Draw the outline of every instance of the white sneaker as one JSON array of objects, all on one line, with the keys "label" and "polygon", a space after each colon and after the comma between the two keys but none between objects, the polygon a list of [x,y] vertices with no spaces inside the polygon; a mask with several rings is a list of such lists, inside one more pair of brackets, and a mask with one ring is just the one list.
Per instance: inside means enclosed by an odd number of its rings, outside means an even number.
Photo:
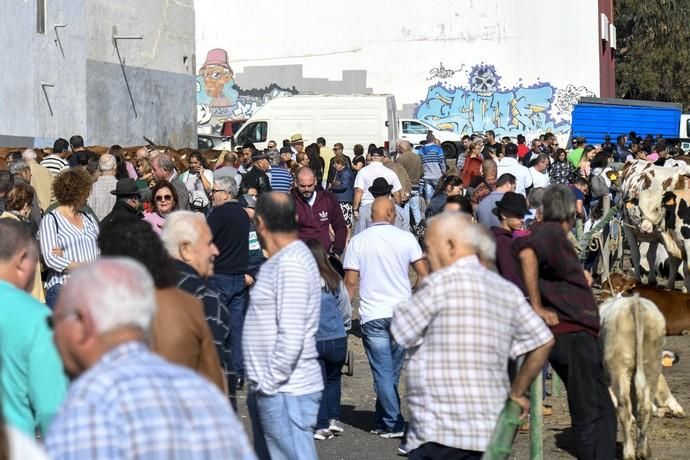
[{"label": "white sneaker", "polygon": [[332,432],[333,434],[338,435],[344,432],[344,428],[341,423],[337,420],[336,419],[333,419],[329,420],[329,425],[328,430]]},{"label": "white sneaker", "polygon": [[319,440],[326,440],[334,438],[335,436],[332,432],[327,429],[318,429],[314,434],[314,439]]}]

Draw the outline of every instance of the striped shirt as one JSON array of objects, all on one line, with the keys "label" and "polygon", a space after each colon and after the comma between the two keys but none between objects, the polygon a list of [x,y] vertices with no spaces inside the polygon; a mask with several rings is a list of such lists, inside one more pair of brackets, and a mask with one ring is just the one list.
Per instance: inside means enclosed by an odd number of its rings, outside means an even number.
[{"label": "striped shirt", "polygon": [[267,172],[271,185],[272,191],[275,191],[287,193],[291,190],[293,183],[293,177],[287,169],[277,166],[273,166]]},{"label": "striped shirt", "polygon": [[[83,229],[78,229],[56,210],[52,210],[43,217],[39,230],[40,249],[45,263],[49,269],[48,278],[44,286],[46,290],[57,284],[64,284],[70,275],[65,270],[71,262],[81,263],[95,261],[99,254],[97,240],[99,232],[99,226],[91,216],[85,213],[80,213],[83,221]],[[63,253],[60,257],[52,253],[53,248],[60,248]]]},{"label": "striped shirt", "polygon": [[436,180],[441,178],[442,174],[446,171],[445,159],[443,151],[441,147],[435,144],[427,144],[422,149],[420,154],[422,161],[424,170],[423,175],[424,179]]},{"label": "striped shirt", "polygon": [[139,459],[156,460],[179,459],[256,459],[243,428],[226,399],[211,383],[191,370],[170,363],[149,351],[141,342],[127,342],[108,351],[97,363],[78,378],[70,388],[67,399],[48,432],[45,445],[51,459],[57,460],[98,459]]},{"label": "striped shirt", "polygon": [[41,161],[40,165],[48,169],[54,178],[59,172],[68,167],[68,162],[58,155],[52,154],[47,156]]},{"label": "striped shirt", "polygon": [[256,390],[269,395],[279,392],[299,396],[321,391],[323,386],[315,339],[320,317],[321,287],[319,271],[311,252],[302,241],[294,241],[269,258],[262,266],[250,294],[250,302],[245,320],[243,334],[243,351],[247,378],[257,386]]}]

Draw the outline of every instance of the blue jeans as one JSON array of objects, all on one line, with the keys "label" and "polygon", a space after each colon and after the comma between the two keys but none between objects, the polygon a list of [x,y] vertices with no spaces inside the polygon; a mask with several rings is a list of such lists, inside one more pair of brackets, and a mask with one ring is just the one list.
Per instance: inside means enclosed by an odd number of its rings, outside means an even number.
[{"label": "blue jeans", "polygon": [[424,179],[424,196],[427,202],[428,203],[434,195],[437,186],[439,181],[439,179]]},{"label": "blue jeans", "polygon": [[318,459],[313,438],[313,432],[316,424],[321,392],[298,396],[281,393],[266,395],[250,389],[247,398],[247,405],[252,424],[255,453],[260,460],[305,459],[305,460]]},{"label": "blue jeans", "polygon": [[56,284],[51,287],[45,292],[45,301],[47,306],[52,310],[54,309],[57,302],[60,291],[64,285],[61,284]]},{"label": "blue jeans", "polygon": [[361,325],[364,347],[373,374],[374,386],[377,397],[375,415],[375,428],[393,432],[404,431],[404,421],[400,408],[400,398],[398,392],[398,385],[405,352],[404,348],[396,343],[390,334],[390,328],[391,318],[385,318],[368,321]]},{"label": "blue jeans", "polygon": [[330,419],[339,419],[341,411],[341,385],[342,367],[346,359],[347,351],[347,337],[337,338],[337,339],[318,341],[316,343],[317,349],[319,356],[318,361],[321,367],[322,375],[324,383],[324,389],[319,409],[316,429],[328,429]]},{"label": "blue jeans", "polygon": [[245,281],[244,274],[234,275],[214,274],[211,279],[213,286],[223,294],[228,300],[227,306],[230,317],[230,341],[233,365],[233,369],[239,379],[244,377],[244,368],[242,350],[242,334],[244,319],[246,312],[248,297],[248,293]]},{"label": "blue jeans", "polygon": [[411,210],[415,225],[419,224],[421,222],[422,218],[419,199],[420,199],[419,192],[418,190],[412,190],[408,201],[404,207],[404,211],[408,216]]}]

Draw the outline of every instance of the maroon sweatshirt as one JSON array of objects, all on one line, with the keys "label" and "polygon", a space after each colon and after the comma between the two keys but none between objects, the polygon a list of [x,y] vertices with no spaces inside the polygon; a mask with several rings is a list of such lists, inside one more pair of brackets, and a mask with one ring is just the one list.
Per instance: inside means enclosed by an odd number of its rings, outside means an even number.
[{"label": "maroon sweatshirt", "polygon": [[[316,190],[316,199],[312,207],[296,190],[292,191],[296,204],[298,216],[299,234],[299,238],[304,241],[312,239],[316,239],[320,241],[327,252],[331,250],[337,254],[341,254],[344,250],[347,236],[347,227],[339,204],[332,193],[322,190]],[[335,240],[331,243],[329,231],[329,225],[332,226],[335,234]]]}]

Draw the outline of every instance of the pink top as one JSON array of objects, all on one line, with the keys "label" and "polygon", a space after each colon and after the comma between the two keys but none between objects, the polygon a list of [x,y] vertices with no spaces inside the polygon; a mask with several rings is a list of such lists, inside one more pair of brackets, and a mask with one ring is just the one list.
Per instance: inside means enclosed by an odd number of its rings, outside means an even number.
[{"label": "pink top", "polygon": [[653,152],[650,154],[646,155],[646,159],[651,162],[656,162],[659,158],[659,156],[657,152]]},{"label": "pink top", "polygon": [[156,212],[145,212],[144,215],[144,220],[148,222],[152,227],[155,232],[159,235],[163,234],[162,233],[163,226],[165,223],[165,218]]},{"label": "pink top", "polygon": [[129,178],[136,179],[134,180],[138,179],[138,174],[137,174],[135,169],[131,162],[127,161],[125,161],[125,163],[127,171]]}]

